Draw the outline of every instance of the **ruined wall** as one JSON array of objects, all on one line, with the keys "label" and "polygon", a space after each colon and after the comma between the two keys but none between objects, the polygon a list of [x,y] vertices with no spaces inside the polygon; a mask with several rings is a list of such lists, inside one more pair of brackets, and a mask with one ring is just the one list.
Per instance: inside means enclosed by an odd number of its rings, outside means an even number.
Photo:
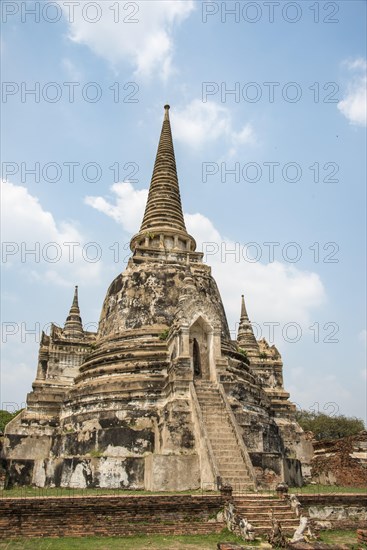
[{"label": "ruined wall", "polygon": [[345,437],[338,440],[318,441],[314,441],[314,456],[311,463],[311,470],[312,478],[319,483],[326,484],[355,487],[366,486],[367,482],[367,432],[362,432],[354,436]]},{"label": "ruined wall", "polygon": [[0,538],[36,537],[123,536],[142,534],[207,534],[220,532],[224,528],[222,512],[224,505],[220,495],[209,496],[205,495],[197,496],[186,495],[124,496],[120,495],[116,496],[57,498],[51,497],[18,499],[4,498],[0,499]]}]

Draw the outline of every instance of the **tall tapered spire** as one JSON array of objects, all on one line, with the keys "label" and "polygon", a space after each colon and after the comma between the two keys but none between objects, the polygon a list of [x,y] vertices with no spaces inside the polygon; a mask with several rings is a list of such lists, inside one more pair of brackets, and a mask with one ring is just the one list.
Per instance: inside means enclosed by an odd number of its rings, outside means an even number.
[{"label": "tall tapered spire", "polygon": [[81,317],[80,316],[80,311],[78,303],[78,286],[75,286],[75,289],[72,304],[67,318],[65,323],[63,332],[65,337],[72,338],[79,338],[84,336],[84,334]]},{"label": "tall tapered spire", "polygon": [[248,316],[245,303],[244,295],[242,295],[241,300],[241,314],[237,340],[238,346],[246,351],[248,356],[250,360],[259,358],[259,346],[254,334],[251,323]]},{"label": "tall tapered spire", "polygon": [[194,251],[196,246],[195,240],[188,235],[185,225],[180,194],[169,114],[170,105],[164,105],[164,118],[159,142],[147,202],[143,219],[139,233],[132,238],[131,245],[133,250],[138,246],[142,247],[165,248],[183,248],[190,251]]}]

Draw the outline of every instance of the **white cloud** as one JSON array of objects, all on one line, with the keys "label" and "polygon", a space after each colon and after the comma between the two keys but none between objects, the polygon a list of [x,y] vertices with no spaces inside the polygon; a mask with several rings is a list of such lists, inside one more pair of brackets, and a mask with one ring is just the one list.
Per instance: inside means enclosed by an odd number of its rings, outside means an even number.
[{"label": "white cloud", "polygon": [[[149,77],[156,73],[165,79],[171,73],[174,50],[173,34],[176,26],[190,16],[195,7],[195,2],[191,0],[167,0],[163,1],[155,0],[129,2],[104,1],[98,3],[100,14],[94,8],[86,11],[85,2],[74,8],[74,21],[69,12],[69,8],[64,1],[59,0],[69,24],[70,31],[69,36],[72,41],[88,46],[94,53],[108,61],[116,71],[122,63],[130,63],[138,76]],[[99,19],[94,24],[89,21],[94,18]]]},{"label": "white cloud", "polygon": [[138,223],[142,220],[145,206],[148,194],[148,189],[138,190],[134,189],[130,182],[121,182],[113,185],[111,189],[115,196],[117,203],[113,205],[102,197],[86,196],[85,203],[104,213],[113,219],[118,223],[122,225],[125,230],[130,233],[134,233],[138,228]]},{"label": "white cloud", "polygon": [[[97,254],[98,250],[92,247],[82,248],[88,244],[85,238],[73,223],[62,221],[57,223],[52,214],[44,210],[38,199],[29,193],[26,187],[15,185],[7,181],[2,181],[2,212],[1,221],[3,248],[4,267],[10,269],[15,266],[18,270],[24,268],[31,277],[36,280],[44,280],[62,286],[71,286],[80,280],[98,283],[101,267],[101,261],[93,262],[94,258]],[[33,254],[26,251],[34,251]]]},{"label": "white cloud", "polygon": [[189,233],[194,236],[198,246],[202,247],[203,242],[211,243],[211,242],[215,243],[220,242],[221,238],[219,233],[214,226],[210,220],[202,214],[197,213],[195,214],[185,214],[185,222]]},{"label": "white cloud", "polygon": [[67,76],[71,81],[76,82],[80,82],[83,78],[83,76],[82,71],[79,70],[73,61],[68,58],[63,58],[61,64],[62,68],[65,72]]},{"label": "white cloud", "polygon": [[354,59],[356,60],[346,62],[345,65],[352,75],[351,79],[347,87],[347,92],[345,98],[338,103],[338,108],[343,115],[349,120],[351,124],[366,126],[367,124],[367,74],[366,76],[367,64],[366,59],[360,58]]},{"label": "white cloud", "polygon": [[353,70],[359,70],[366,71],[367,69],[367,60],[365,59],[360,57],[353,60],[349,60],[344,63],[344,64],[348,69]]},{"label": "white cloud", "polygon": [[[229,319],[238,320],[241,294],[246,293],[249,315],[258,322],[271,321],[282,323],[295,322],[304,325],[310,322],[311,312],[322,304],[325,298],[325,291],[319,276],[315,273],[300,270],[292,264],[277,262],[265,263],[260,261],[253,263],[247,260],[250,256],[244,243],[236,243],[222,236],[210,220],[200,213],[184,215],[188,231],[197,241],[197,249],[206,252],[206,262],[211,266],[221,292]],[[136,191],[130,183],[114,184],[111,189],[115,196],[112,201],[102,197],[86,197],[87,204],[109,216],[122,226],[124,230],[132,234],[138,231],[143,215],[148,190]],[[235,249],[235,254],[231,253]]]},{"label": "white cloud", "polygon": [[253,143],[255,140],[255,135],[251,124],[247,123],[242,126],[238,131],[234,129],[231,113],[229,109],[212,101],[208,101],[204,103],[198,99],[194,99],[182,109],[175,109],[173,116],[175,127],[175,138],[196,149],[221,139],[225,139],[230,147],[230,154],[234,154],[239,146]]},{"label": "white cloud", "polygon": [[309,376],[309,368],[299,367],[293,367],[288,370],[290,381],[287,388],[291,395],[292,402],[296,404],[297,408],[311,411],[324,413],[330,415],[346,414],[346,411],[353,409],[353,401],[354,397],[348,387],[333,374],[326,372],[318,371],[318,380],[316,385],[314,376]]},{"label": "white cloud", "polygon": [[[249,316],[259,322],[272,321],[281,323],[296,322],[303,326],[310,321],[311,311],[321,305],[325,298],[325,291],[319,276],[315,273],[299,270],[292,264],[276,261],[268,263],[260,260],[255,262],[250,261],[254,254],[254,249],[246,247],[246,243],[233,241],[220,235],[210,220],[200,214],[185,215],[186,224],[189,232],[195,237],[199,249],[205,253],[204,259],[212,267],[214,275],[224,298],[227,314],[230,319],[238,319],[239,311],[239,297],[245,293]],[[258,250],[265,251],[260,242]]]}]

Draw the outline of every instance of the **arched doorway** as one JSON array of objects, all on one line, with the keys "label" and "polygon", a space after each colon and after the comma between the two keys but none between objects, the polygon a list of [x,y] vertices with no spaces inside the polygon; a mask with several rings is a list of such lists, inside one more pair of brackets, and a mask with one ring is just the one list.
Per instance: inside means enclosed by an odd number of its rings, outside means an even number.
[{"label": "arched doorway", "polygon": [[202,378],[201,360],[200,351],[200,347],[198,342],[196,338],[193,338],[193,353],[192,358],[193,356],[193,361],[194,377],[197,378]]},{"label": "arched doorway", "polygon": [[211,332],[211,328],[203,318],[199,317],[191,327],[189,332],[190,350],[191,363],[195,379],[203,379],[210,380],[210,367],[211,345],[212,338]]}]

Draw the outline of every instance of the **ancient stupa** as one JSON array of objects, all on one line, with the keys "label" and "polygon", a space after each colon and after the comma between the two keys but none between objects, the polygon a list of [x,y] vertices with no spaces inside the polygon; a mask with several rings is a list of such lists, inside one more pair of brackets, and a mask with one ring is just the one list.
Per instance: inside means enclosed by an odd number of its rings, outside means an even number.
[{"label": "ancient stupa", "polygon": [[8,424],[5,434],[4,453],[8,476],[7,486],[18,485],[127,488],[154,490],[214,489],[221,483],[248,490],[258,487],[271,487],[283,480],[293,484],[302,483],[301,462],[305,447],[304,433],[295,421],[295,408],[283,386],[281,357],[276,348],[255,338],[243,299],[237,342],[231,339],[222,300],[209,266],[204,264],[193,237],[186,230],[182,209],[169,116],[169,106],[165,106],[164,119],[144,216],[139,233],[130,240],[132,253],[125,270],[114,279],[107,292],[102,309],[97,333],[84,331],[79,309],[77,288],[64,328],[52,325],[49,335],[42,334],[36,379],[27,400],[27,408]]}]

